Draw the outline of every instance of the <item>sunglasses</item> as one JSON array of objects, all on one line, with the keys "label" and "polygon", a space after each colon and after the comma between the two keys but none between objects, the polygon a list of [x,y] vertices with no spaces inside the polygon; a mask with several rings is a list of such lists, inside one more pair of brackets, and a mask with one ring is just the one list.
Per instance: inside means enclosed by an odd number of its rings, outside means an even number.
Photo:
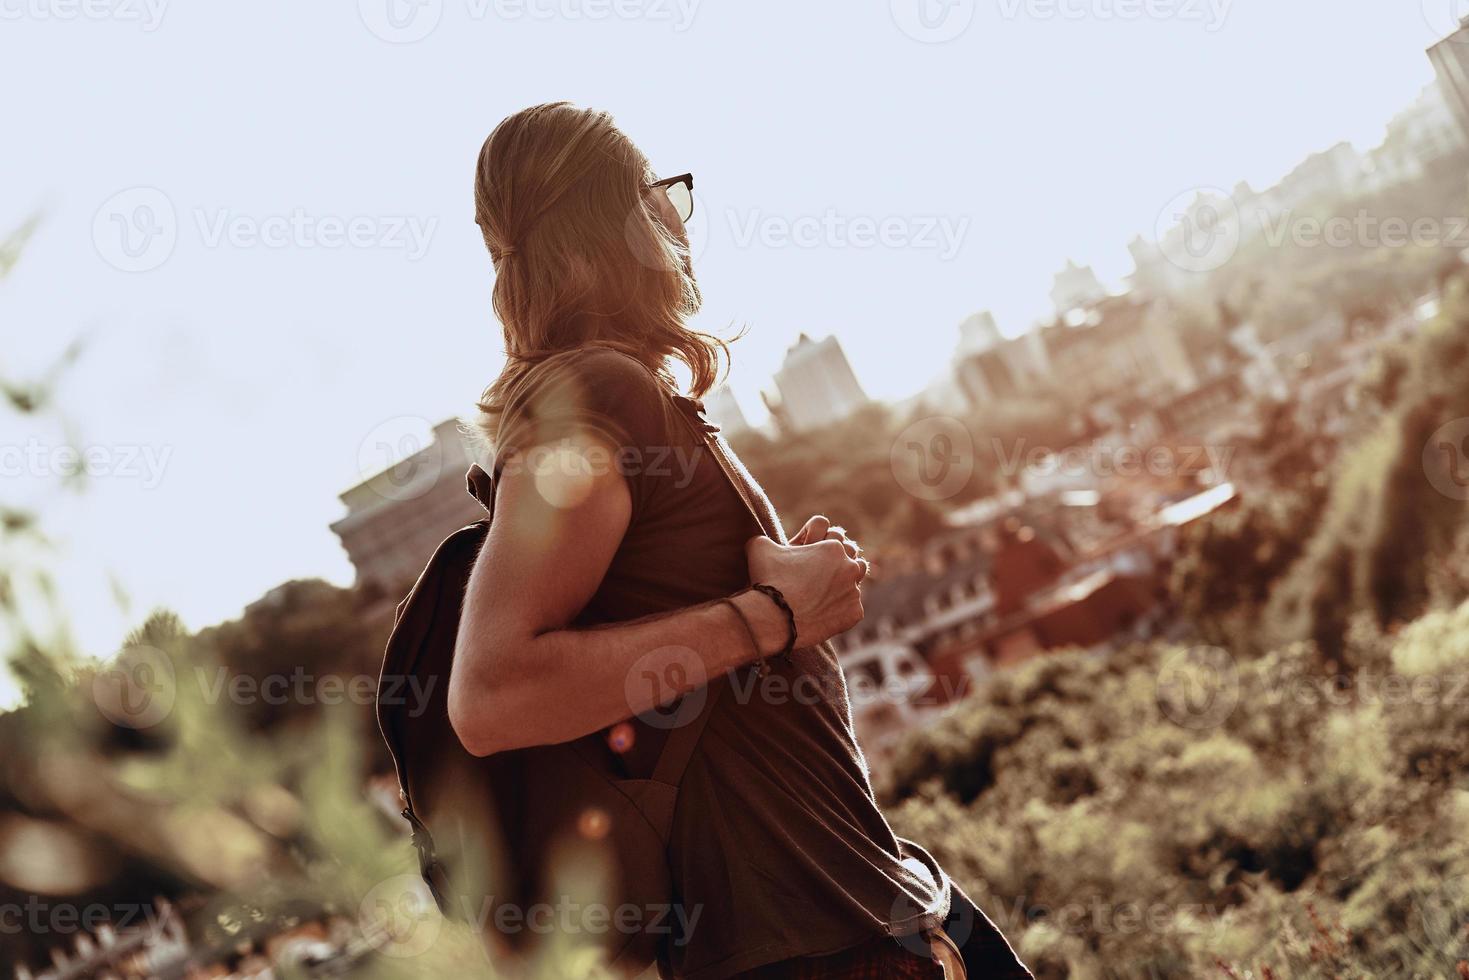
[{"label": "sunglasses", "polygon": [[663,179],[648,185],[649,189],[662,189],[682,221],[688,222],[692,216],[694,208],[693,189],[693,177],[691,172],[677,176]]}]

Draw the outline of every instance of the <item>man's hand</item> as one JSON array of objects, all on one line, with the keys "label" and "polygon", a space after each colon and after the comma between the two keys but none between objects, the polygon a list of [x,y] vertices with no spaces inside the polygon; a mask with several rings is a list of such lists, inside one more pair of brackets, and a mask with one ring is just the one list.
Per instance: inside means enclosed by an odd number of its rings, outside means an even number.
[{"label": "man's hand", "polygon": [[[827,538],[808,544],[783,546],[762,535],[748,541],[746,548],[751,582],[771,585],[779,589],[794,613],[797,631],[795,646],[809,647],[847,630],[861,621],[864,614],[859,586],[867,571],[866,561],[853,556],[841,542]],[[763,638],[769,635],[770,615],[762,615],[757,631]],[[779,617],[779,611],[767,597],[757,595],[747,601],[754,603],[757,598]]]},{"label": "man's hand", "polygon": [[856,559],[862,557],[862,549],[847,533],[845,528],[832,524],[826,516],[817,515],[810,518],[790,541],[792,545],[812,544],[824,540],[832,540],[842,544],[850,557]]}]

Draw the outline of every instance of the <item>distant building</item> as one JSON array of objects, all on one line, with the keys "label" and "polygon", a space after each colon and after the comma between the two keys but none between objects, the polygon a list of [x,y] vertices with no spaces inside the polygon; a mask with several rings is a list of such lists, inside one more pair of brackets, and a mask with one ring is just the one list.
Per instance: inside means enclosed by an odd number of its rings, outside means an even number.
[{"label": "distant building", "polygon": [[803,332],[794,346],[788,350],[782,366],[774,376],[780,398],[778,407],[772,408],[781,427],[799,432],[818,429],[844,419],[869,402],[854,374],[838,341],[832,335],[816,342]]},{"label": "distant building", "polygon": [[834,641],[852,693],[854,725],[870,763],[881,776],[904,732],[928,723],[949,703],[965,696],[1000,667],[1061,647],[1100,651],[1149,634],[1159,622],[1158,549],[1163,541],[1149,525],[1118,539],[1112,530],[1104,546],[1080,552],[1059,527],[1044,531],[1026,525],[1013,514],[996,521],[954,528],[911,554],[882,559],[883,574],[864,588],[865,621]]},{"label": "distant building", "polygon": [[1032,596],[1026,607],[1004,618],[972,640],[961,656],[982,656],[996,667],[1007,666],[1053,649],[1072,648],[1097,651],[1107,648],[1120,637],[1140,638],[1147,635],[1155,625],[1159,594],[1151,575],[1124,575],[1104,569]]},{"label": "distant building", "polygon": [[1064,319],[1071,312],[1101,299],[1108,294],[1090,266],[1079,266],[1068,259],[1066,267],[1055,275],[1050,294],[1057,316]]},{"label": "distant building", "polygon": [[1252,323],[1241,323],[1229,332],[1229,342],[1244,360],[1239,374],[1246,388],[1254,397],[1284,402],[1290,395],[1287,380],[1277,361],[1272,357],[1268,349],[1261,341]]},{"label": "distant building", "polygon": [[1378,190],[1421,178],[1442,161],[1447,161],[1463,152],[1466,145],[1466,135],[1445,96],[1443,84],[1436,82],[1427,85],[1414,102],[1389,122],[1384,142],[1369,154],[1370,173],[1367,178],[1370,188]]},{"label": "distant building", "polygon": [[919,654],[908,644],[897,641],[880,641],[864,646],[843,658],[842,663],[857,735],[868,763],[880,773],[888,766],[904,734],[934,719],[942,707],[966,694],[972,682],[955,683],[946,678],[938,678]]},{"label": "distant building", "polygon": [[1179,293],[1192,287],[1197,279],[1178,263],[1171,261],[1160,246],[1140,235],[1136,235],[1128,244],[1128,250],[1134,262],[1134,272],[1127,279],[1133,289],[1146,296],[1155,297]]},{"label": "distant building", "polygon": [[[964,320],[946,384],[958,391],[970,409],[977,410],[997,401],[1025,397],[1042,387],[1054,387],[1086,397],[1098,397],[1120,391],[1166,395],[1189,390],[1199,383],[1198,372],[1172,323],[1175,314],[1169,301],[1144,293],[1132,293],[1116,296],[1106,296],[1070,310],[1069,320],[1038,327],[1015,339],[992,338],[983,314]],[[940,403],[939,397],[946,389],[945,378],[930,387],[930,407]]]},{"label": "distant building", "polygon": [[725,437],[733,437],[751,431],[752,427],[748,423],[732,390],[726,385],[721,385],[704,398],[705,412],[708,418],[719,426]]},{"label": "distant building", "polygon": [[1218,190],[1200,189],[1180,213],[1169,216],[1174,222],[1153,245],[1138,237],[1128,246],[1137,268],[1132,277],[1134,286],[1152,295],[1167,294],[1192,283],[1185,270],[1211,271],[1233,254],[1223,246],[1246,243],[1268,230],[1273,219],[1313,201],[1343,197],[1371,184],[1372,167],[1349,142],[1342,142],[1324,151],[1310,155],[1269,190],[1258,192],[1242,180],[1227,195]]},{"label": "distant building", "polygon": [[995,597],[995,613],[1003,617],[1011,614],[1023,607],[1029,597],[1053,585],[1066,571],[1067,565],[1058,548],[1052,543],[1037,537],[1033,529],[1025,526],[1017,519],[1012,517],[1001,524],[994,534],[991,589]]},{"label": "distant building", "polygon": [[1229,195],[1210,189],[1200,189],[1182,211],[1168,216],[1175,222],[1160,238],[1156,252],[1139,245],[1131,249],[1140,269],[1151,275],[1155,293],[1176,291],[1180,287],[1192,287],[1197,281],[1193,273],[1199,270],[1207,271],[1215,267],[1217,258],[1227,257],[1227,253],[1216,252],[1224,243],[1246,241],[1264,227],[1261,217],[1273,213],[1269,195],[1259,195],[1243,180]]},{"label": "distant building", "polygon": [[969,398],[958,385],[955,372],[951,370],[937,376],[920,392],[894,405],[895,414],[902,418],[936,414],[959,416],[969,411],[972,407]]},{"label": "distant building", "polygon": [[452,418],[434,427],[430,444],[339,495],[349,512],[332,525],[356,571],[358,584],[379,587],[394,593],[412,585],[441,540],[457,529],[486,516],[483,508],[467,493],[465,475],[477,455],[456,421]]},{"label": "distant building", "polygon": [[1050,370],[1044,346],[1034,330],[1020,338],[1007,339],[1002,335],[992,314],[986,311],[969,316],[959,325],[959,339],[952,357],[950,371],[935,385],[960,396],[960,409],[978,409],[998,399],[1014,397],[1043,382]]},{"label": "distant building", "polygon": [[882,561],[883,574],[864,587],[865,618],[860,625],[834,640],[848,682],[854,725],[868,761],[880,773],[888,764],[903,734],[934,719],[947,704],[966,695],[971,687],[988,675],[988,664],[979,659],[952,666],[955,672],[940,676],[923,652],[933,638],[977,635],[993,617],[994,599],[989,583],[991,559],[983,543],[984,531],[978,527],[965,527],[947,533],[900,561]]},{"label": "distant building", "polygon": [[1003,339],[994,316],[988,310],[969,316],[960,325],[960,339],[957,355],[981,353],[1002,343]]},{"label": "distant building", "polygon": [[1171,321],[1170,307],[1165,303],[1147,302],[1133,295],[1110,297],[1087,308],[1082,322],[1077,327],[1058,324],[1044,328],[1043,337],[1051,365],[1051,380],[1063,390],[1081,397],[1094,398],[1124,390],[1136,396],[1154,390],[1185,391],[1196,385],[1198,380],[1191,361]]},{"label": "distant building", "polygon": [[978,409],[995,401],[1021,396],[1045,380],[1050,372],[1043,347],[1038,347],[1031,335],[1027,337],[1004,341],[988,349],[965,353],[962,345],[951,366],[954,382],[972,408]]},{"label": "distant building", "polygon": [[1271,212],[1294,208],[1315,199],[1344,196],[1358,188],[1366,169],[1363,159],[1349,142],[1340,142],[1329,149],[1309,156],[1267,193]]},{"label": "distant building", "polygon": [[1228,422],[1239,408],[1250,405],[1249,394],[1244,374],[1221,374],[1202,385],[1151,406],[1151,411],[1159,436],[1199,439],[1207,439],[1218,425]]},{"label": "distant building", "polygon": [[1442,94],[1459,122],[1463,134],[1469,139],[1469,17],[1464,17],[1459,30],[1440,41],[1428,49],[1428,57],[1433,65]]}]

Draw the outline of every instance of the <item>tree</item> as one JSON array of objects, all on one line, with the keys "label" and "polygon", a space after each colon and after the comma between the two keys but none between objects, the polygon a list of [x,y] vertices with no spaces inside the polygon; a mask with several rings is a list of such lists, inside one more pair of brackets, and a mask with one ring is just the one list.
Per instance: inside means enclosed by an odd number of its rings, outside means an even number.
[{"label": "tree", "polygon": [[1401,382],[1393,386],[1402,394],[1368,434],[1347,452],[1337,468],[1321,520],[1299,559],[1272,599],[1281,638],[1312,638],[1330,659],[1344,652],[1343,640],[1352,608],[1369,610],[1379,626],[1388,627],[1421,614],[1431,597],[1430,580],[1438,564],[1453,550],[1466,517],[1465,501],[1455,486],[1463,477],[1461,447],[1449,446],[1449,453],[1433,453],[1432,441],[1443,426],[1469,417],[1469,297],[1463,279],[1452,282],[1439,318],[1424,327],[1409,353]]}]

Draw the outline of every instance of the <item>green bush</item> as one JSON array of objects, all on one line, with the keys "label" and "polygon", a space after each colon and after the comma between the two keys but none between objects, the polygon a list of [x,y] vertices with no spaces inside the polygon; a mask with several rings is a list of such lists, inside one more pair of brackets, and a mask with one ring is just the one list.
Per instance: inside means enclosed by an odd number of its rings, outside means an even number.
[{"label": "green bush", "polygon": [[1469,604],[1428,615],[1389,638],[1360,621],[1347,631],[1346,645],[1361,669],[1328,675],[1310,643],[1296,643],[1251,661],[1227,662],[1237,699],[1226,713],[1176,720],[1163,705],[1161,680],[1180,651],[1165,645],[1135,647],[1109,659],[1066,652],[1025,664],[1001,675],[902,748],[890,817],[897,831],[926,845],[1012,938],[1040,975],[1060,977],[1234,976],[1319,977],[1451,976],[1469,950],[1469,876],[1469,699],[1450,690],[1469,672]]}]

